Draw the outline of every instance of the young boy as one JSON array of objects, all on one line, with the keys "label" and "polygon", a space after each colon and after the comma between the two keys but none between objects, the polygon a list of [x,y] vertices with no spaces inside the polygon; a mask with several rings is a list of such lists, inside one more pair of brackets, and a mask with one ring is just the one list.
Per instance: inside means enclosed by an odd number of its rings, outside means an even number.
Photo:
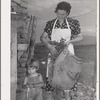
[{"label": "young boy", "polygon": [[27,100],[42,100],[42,88],[41,88],[43,85],[43,79],[40,73],[37,73],[37,71],[39,68],[39,64],[38,60],[34,59],[31,59],[29,63],[28,64],[28,74],[25,78],[23,88],[26,88],[27,90],[27,95],[26,93],[27,97]]}]

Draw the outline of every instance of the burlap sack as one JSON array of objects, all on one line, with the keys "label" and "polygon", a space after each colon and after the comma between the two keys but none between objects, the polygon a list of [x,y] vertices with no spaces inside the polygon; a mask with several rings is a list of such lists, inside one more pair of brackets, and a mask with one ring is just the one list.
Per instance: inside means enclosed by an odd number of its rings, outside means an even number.
[{"label": "burlap sack", "polygon": [[68,89],[72,88],[75,83],[77,80],[81,72],[82,63],[81,60],[74,55],[70,53],[70,51],[68,49],[66,50],[67,49],[63,50],[59,56],[56,60],[54,66],[54,71],[52,80],[52,84],[53,86],[57,86],[62,88],[64,89]]}]

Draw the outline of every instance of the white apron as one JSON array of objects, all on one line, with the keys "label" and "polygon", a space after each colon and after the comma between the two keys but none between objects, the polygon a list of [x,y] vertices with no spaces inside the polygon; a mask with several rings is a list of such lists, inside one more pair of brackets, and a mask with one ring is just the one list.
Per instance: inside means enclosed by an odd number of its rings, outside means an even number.
[{"label": "white apron", "polygon": [[[56,23],[58,19],[56,19],[56,21],[54,23],[51,36],[51,41],[55,41],[60,42],[61,38],[67,39],[66,40],[66,42],[70,40],[71,34],[71,30],[68,23],[67,18],[66,20],[66,24],[67,22],[68,29],[64,29],[58,28],[56,29],[54,28]],[[51,63],[51,58],[48,56],[50,56],[50,52],[48,55],[47,66],[47,70],[46,75],[48,78],[49,67]],[[68,49],[73,55],[74,53],[74,48],[72,43],[70,43],[68,47]]]},{"label": "white apron", "polygon": [[[57,28],[57,29],[54,28],[57,21],[57,18],[56,21],[54,23],[51,36],[51,40],[54,41],[60,42],[61,38],[63,38],[67,41],[66,42],[70,40],[71,36],[71,30],[68,23],[67,18],[66,20],[66,24],[67,22],[68,29],[64,28],[66,29]],[[74,53],[74,48],[72,43],[70,43],[68,47],[68,49],[73,55]]]}]

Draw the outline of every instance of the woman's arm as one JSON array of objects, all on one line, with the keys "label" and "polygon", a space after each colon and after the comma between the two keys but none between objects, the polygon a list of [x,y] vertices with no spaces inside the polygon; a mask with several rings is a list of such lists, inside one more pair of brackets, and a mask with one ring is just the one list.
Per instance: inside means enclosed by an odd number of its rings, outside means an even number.
[{"label": "woman's arm", "polygon": [[79,34],[76,36],[77,37],[71,40],[70,39],[70,43],[73,43],[78,42],[83,40],[83,38],[82,34]]},{"label": "woman's arm", "polygon": [[71,18],[69,21],[71,32],[71,41],[70,39],[69,43],[73,43],[78,42],[84,39],[83,38],[83,37],[81,33],[80,22],[76,19]]},{"label": "woman's arm", "polygon": [[65,43],[65,44],[69,45],[69,43],[75,43],[83,40],[83,38],[82,34],[78,34],[75,38]]},{"label": "woman's arm", "polygon": [[49,49],[52,55],[54,55],[58,52],[57,51],[53,45],[52,45],[47,41],[48,35],[45,31],[41,36],[40,39],[43,44]]},{"label": "woman's arm", "polygon": [[44,31],[40,38],[41,42],[49,49],[51,45],[49,44],[47,40],[48,36],[49,35],[45,32]]}]

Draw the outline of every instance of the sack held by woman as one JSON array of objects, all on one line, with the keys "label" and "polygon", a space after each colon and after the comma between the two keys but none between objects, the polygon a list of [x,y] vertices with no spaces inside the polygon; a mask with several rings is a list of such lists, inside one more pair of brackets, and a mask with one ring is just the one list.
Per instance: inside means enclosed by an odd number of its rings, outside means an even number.
[{"label": "sack held by woman", "polygon": [[71,54],[69,50],[66,48],[60,53],[60,54],[56,60],[53,66],[54,66],[54,71],[52,81],[52,85],[55,86],[60,87],[64,89],[71,89],[76,82],[79,77],[81,70],[81,68],[82,64],[81,59],[77,58],[75,55]]}]

